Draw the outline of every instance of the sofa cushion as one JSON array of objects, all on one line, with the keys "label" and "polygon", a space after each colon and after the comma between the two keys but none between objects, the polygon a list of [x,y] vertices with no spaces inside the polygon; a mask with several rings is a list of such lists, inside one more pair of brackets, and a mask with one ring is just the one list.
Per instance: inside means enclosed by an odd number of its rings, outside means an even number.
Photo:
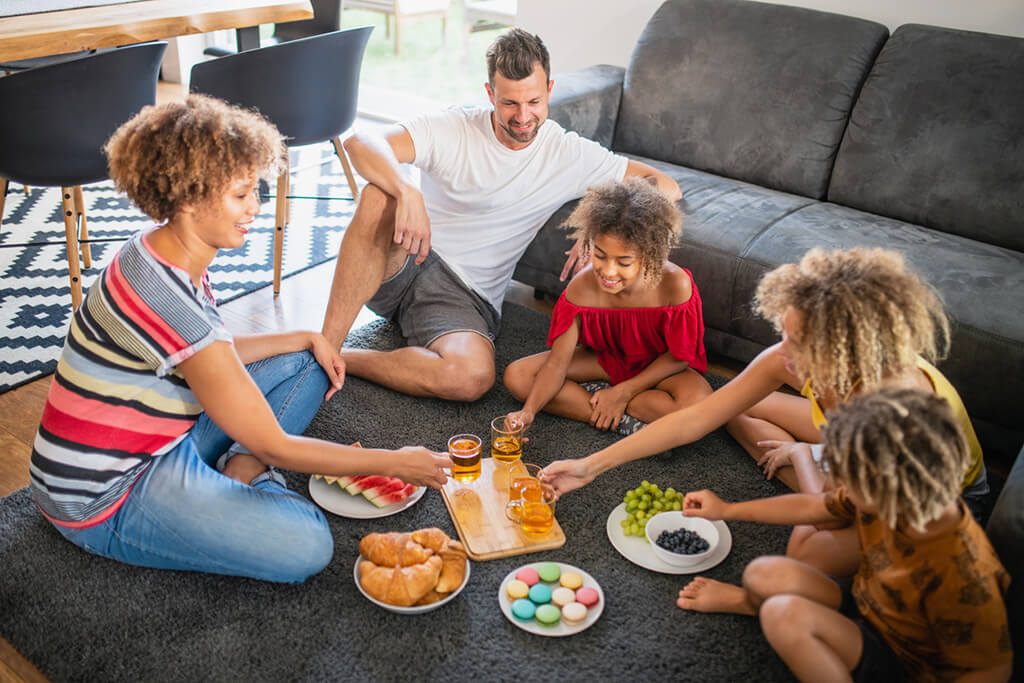
[{"label": "sofa cushion", "polygon": [[897,29],[880,53],[855,106],[837,158],[829,192],[830,201],[1020,251],[1024,245],[1024,39],[918,25],[905,25]]},{"label": "sofa cushion", "polygon": [[834,160],[851,108],[871,64],[889,32],[880,24],[837,14],[743,0],[669,0],[658,9],[640,37],[627,70],[613,147],[617,151],[649,157],[813,198],[824,198]]},{"label": "sofa cushion", "polygon": [[742,254],[749,265],[737,274],[735,298],[739,305],[733,310],[734,334],[768,343],[775,337],[766,335],[761,323],[744,314],[743,305],[748,306],[760,275],[779,264],[796,261],[811,247],[835,249],[859,246],[889,248],[902,253],[912,269],[937,289],[954,324],[950,356],[939,366],[962,395],[971,416],[1004,425],[1019,425],[1020,406],[1024,403],[1024,384],[1017,380],[1024,375],[1024,253],[905,223],[829,203],[813,203],[782,218],[756,237]]},{"label": "sofa cushion", "polygon": [[1015,462],[989,518],[986,532],[1002,563],[1011,576],[1011,586],[1005,598],[1010,622],[1012,640],[1017,649],[1015,660],[1015,680],[1024,680],[1024,658],[1020,654],[1020,649],[1024,644],[1024,449],[1022,449]]}]

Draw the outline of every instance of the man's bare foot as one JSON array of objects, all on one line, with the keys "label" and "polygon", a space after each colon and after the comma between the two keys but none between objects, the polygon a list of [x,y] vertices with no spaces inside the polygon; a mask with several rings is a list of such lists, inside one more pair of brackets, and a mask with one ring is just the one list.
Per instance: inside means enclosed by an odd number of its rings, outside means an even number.
[{"label": "man's bare foot", "polygon": [[731,613],[755,616],[757,612],[750,603],[746,591],[741,587],[702,577],[696,577],[680,591],[677,606],[683,609],[711,613]]},{"label": "man's bare foot", "polygon": [[247,485],[257,476],[267,471],[268,467],[261,461],[251,454],[245,453],[237,453],[229,458],[222,473],[226,476]]}]

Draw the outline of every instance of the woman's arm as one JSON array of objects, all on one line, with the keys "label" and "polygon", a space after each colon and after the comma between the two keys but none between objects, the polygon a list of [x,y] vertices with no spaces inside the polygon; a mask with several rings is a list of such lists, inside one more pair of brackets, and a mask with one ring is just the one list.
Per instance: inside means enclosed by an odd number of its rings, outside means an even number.
[{"label": "woman's arm", "polygon": [[357,448],[289,434],[282,430],[261,392],[246,371],[233,346],[225,342],[214,342],[177,366],[205,412],[231,438],[266,465],[308,473],[317,473],[335,476],[376,473],[397,477],[415,484],[441,487],[447,478],[443,468],[452,466],[448,457],[435,454],[424,448],[407,447],[396,451]]},{"label": "woman's arm", "polygon": [[683,515],[690,517],[700,517],[711,520],[747,521],[786,525],[815,524],[834,521],[838,518],[830,512],[825,502],[826,494],[806,494],[798,493],[734,503],[726,503],[709,490],[686,493],[683,502]]},{"label": "woman's arm", "polygon": [[561,494],[584,485],[603,472],[630,461],[656,454],[699,439],[751,407],[782,385],[786,372],[776,345],[764,350],[736,377],[706,398],[697,403],[664,416],[637,432],[581,460],[553,462],[544,469],[545,477]]},{"label": "woman's arm", "polygon": [[512,414],[522,420],[525,427],[529,427],[538,412],[542,410],[557,394],[563,386],[569,366],[577,345],[579,336],[579,321],[575,318],[568,329],[555,340],[544,364],[538,372],[521,411]]}]

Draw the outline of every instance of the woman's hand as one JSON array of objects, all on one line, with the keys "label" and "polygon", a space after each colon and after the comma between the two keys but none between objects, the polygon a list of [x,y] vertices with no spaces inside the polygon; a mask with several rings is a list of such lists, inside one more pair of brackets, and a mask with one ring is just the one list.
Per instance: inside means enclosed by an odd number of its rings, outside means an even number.
[{"label": "woman's hand", "polygon": [[560,460],[551,463],[542,470],[540,475],[544,482],[552,486],[558,496],[582,487],[591,482],[595,475],[591,472],[586,458],[574,460]]},{"label": "woman's hand", "polygon": [[607,389],[603,389],[596,392],[589,398],[592,409],[590,424],[600,430],[616,429],[620,422],[631,397],[620,389],[614,386]]},{"label": "woman's hand", "polygon": [[325,395],[324,400],[328,400],[343,387],[345,376],[345,363],[337,349],[330,344],[321,333],[311,333],[309,349],[325,372],[331,385]]},{"label": "woman's hand", "polygon": [[708,489],[700,491],[687,493],[684,498],[682,508],[683,515],[689,517],[700,517],[711,520],[719,520],[723,518],[728,505]]},{"label": "woman's hand", "polygon": [[398,459],[395,475],[406,482],[438,489],[446,483],[448,476],[446,470],[451,468],[452,462],[446,453],[436,453],[423,447],[408,446],[395,451]]},{"label": "woman's hand", "polygon": [[767,449],[757,462],[758,466],[762,467],[767,480],[771,480],[779,468],[793,465],[796,458],[807,458],[809,462],[811,458],[811,449],[809,444],[801,442],[792,442],[773,440],[764,440],[757,442],[757,446]]}]

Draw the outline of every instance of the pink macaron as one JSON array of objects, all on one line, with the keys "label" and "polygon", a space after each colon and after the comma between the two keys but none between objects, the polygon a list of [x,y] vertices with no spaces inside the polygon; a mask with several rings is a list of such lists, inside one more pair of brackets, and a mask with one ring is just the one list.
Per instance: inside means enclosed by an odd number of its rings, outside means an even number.
[{"label": "pink macaron", "polygon": [[536,570],[528,567],[524,567],[517,572],[514,578],[527,584],[527,586],[532,586],[539,582],[540,578]]},{"label": "pink macaron", "polygon": [[575,593],[575,600],[588,608],[592,607],[599,602],[599,594],[595,589],[588,587],[581,587]]}]

